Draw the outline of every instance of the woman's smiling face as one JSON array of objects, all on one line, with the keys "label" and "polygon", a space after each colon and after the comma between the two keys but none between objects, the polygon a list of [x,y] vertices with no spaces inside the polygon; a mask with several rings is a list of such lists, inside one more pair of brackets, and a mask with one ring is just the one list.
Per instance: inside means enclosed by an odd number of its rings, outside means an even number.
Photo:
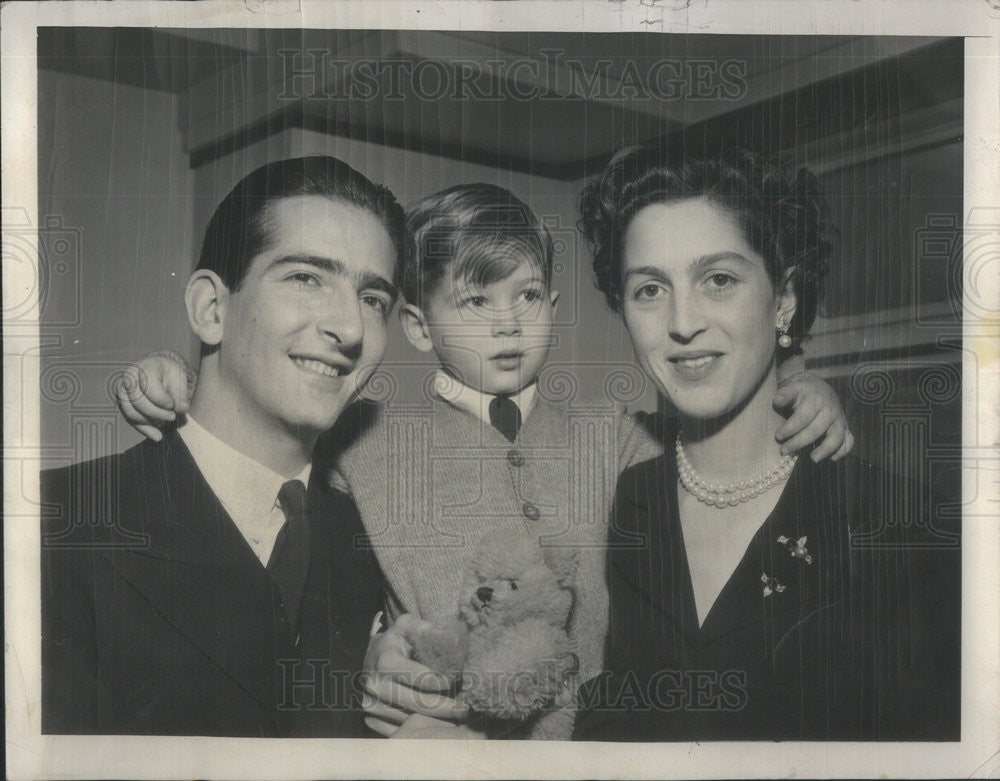
[{"label": "woman's smiling face", "polygon": [[794,295],[777,293],[761,258],[752,248],[731,215],[703,197],[644,206],[632,219],[625,234],[622,297],[622,311],[639,363],[661,392],[688,418],[713,419],[734,411],[758,393],[766,393],[768,405],[774,390],[775,327],[779,311],[790,319],[794,309]]}]

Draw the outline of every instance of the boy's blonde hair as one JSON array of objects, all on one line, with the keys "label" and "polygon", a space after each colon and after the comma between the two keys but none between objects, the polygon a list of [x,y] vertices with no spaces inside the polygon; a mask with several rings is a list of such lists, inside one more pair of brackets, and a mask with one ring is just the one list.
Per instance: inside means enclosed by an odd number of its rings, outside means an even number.
[{"label": "boy's blonde hair", "polygon": [[549,232],[537,215],[510,191],[494,185],[479,183],[455,186],[420,200],[407,211],[407,226],[414,239],[415,249],[404,268],[403,293],[408,303],[423,307],[428,298],[448,276],[474,286],[483,286],[507,278],[523,261],[535,265],[542,273],[547,288],[551,282],[553,245]]}]

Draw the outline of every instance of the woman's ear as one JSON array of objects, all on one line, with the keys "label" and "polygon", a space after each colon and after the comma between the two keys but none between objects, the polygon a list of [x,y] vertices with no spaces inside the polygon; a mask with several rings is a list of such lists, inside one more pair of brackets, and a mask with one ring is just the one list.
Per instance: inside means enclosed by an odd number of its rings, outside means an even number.
[{"label": "woman's ear", "polygon": [[228,289],[216,273],[205,269],[201,269],[194,272],[189,279],[185,293],[185,303],[191,328],[203,344],[213,346],[220,344],[223,337],[223,324],[229,293]]},{"label": "woman's ear", "polygon": [[554,314],[557,308],[558,303],[560,295],[560,291],[552,290],[549,297],[550,299],[550,304]]},{"label": "woman's ear", "polygon": [[797,310],[797,297],[794,288],[794,279],[797,272],[797,266],[793,266],[784,273],[781,285],[781,288],[776,297],[777,311],[776,313],[778,318],[783,318],[786,323],[791,323]]},{"label": "woman's ear", "polygon": [[425,315],[419,307],[405,303],[400,307],[399,314],[400,322],[405,335],[412,345],[417,349],[423,352],[430,352],[433,348],[429,326]]}]

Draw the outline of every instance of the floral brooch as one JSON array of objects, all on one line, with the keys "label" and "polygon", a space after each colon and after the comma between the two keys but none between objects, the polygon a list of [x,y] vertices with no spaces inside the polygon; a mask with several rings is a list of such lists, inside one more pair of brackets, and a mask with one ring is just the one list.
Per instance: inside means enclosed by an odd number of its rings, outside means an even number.
[{"label": "floral brooch", "polygon": [[785,547],[793,558],[804,560],[806,564],[812,564],[813,558],[806,547],[807,537],[803,536],[794,541],[783,535],[777,537],[777,542]]},{"label": "floral brooch", "polygon": [[780,583],[776,577],[770,576],[763,572],[760,579],[763,585],[763,597],[767,597],[774,593],[780,593],[786,590],[786,586]]}]

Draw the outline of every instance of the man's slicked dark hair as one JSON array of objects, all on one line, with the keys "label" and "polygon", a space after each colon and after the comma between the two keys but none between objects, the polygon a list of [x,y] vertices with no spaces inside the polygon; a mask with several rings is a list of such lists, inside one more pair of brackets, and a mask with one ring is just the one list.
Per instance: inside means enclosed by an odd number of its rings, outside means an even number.
[{"label": "man's slicked dark hair", "polygon": [[272,162],[256,169],[241,180],[219,205],[208,224],[197,269],[214,271],[232,293],[241,287],[252,260],[267,248],[270,239],[267,223],[270,205],[284,198],[314,195],[344,202],[365,210],[374,215],[386,229],[396,252],[393,282],[399,286],[411,242],[406,228],[403,208],[389,189],[374,183],[344,162],[329,156],[315,155]]}]

